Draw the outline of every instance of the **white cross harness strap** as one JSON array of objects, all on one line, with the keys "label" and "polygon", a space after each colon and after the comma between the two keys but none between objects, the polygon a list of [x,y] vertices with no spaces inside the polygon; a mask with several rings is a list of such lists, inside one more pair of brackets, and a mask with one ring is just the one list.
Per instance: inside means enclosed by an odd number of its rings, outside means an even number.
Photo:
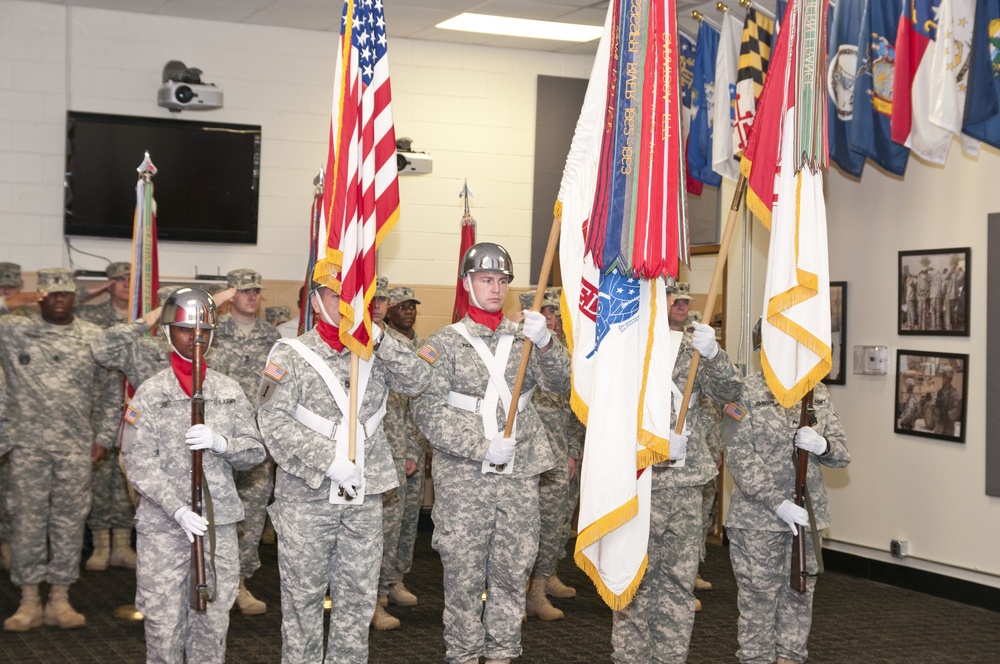
[{"label": "white cross harness strap", "polygon": [[[671,330],[669,337],[670,349],[671,355],[675,358],[677,357],[684,335],[682,331]],[[671,381],[671,390],[672,392],[671,407],[675,414],[679,409],[683,398],[683,394],[679,385]],[[685,467],[686,458],[682,457],[676,459],[672,458],[667,461],[654,464],[659,467],[680,468]],[[697,402],[700,391],[696,387],[692,392],[689,402],[689,407],[694,406]],[[682,431],[687,431],[686,422],[687,416],[685,416],[685,422]]]},{"label": "white cross harness strap", "polygon": [[[308,428],[323,436],[335,439],[335,458],[346,458],[348,454],[349,440],[349,432],[345,422],[349,412],[349,397],[334,372],[315,351],[310,349],[297,339],[288,338],[277,341],[289,346],[301,355],[317,372],[324,381],[344,417],[341,423],[335,423],[299,404],[295,408],[294,418]],[[362,483],[357,492],[357,497],[352,499],[331,484],[330,504],[362,504],[364,500],[365,483],[364,476],[364,457],[365,439],[375,434],[386,412],[386,397],[380,407],[356,432],[356,456],[355,463],[361,472]],[[359,364],[359,390],[358,405],[359,411],[364,399],[372,366],[372,360],[361,360]]]},{"label": "white cross harness strap", "polygon": [[[468,342],[481,358],[490,375],[490,380],[483,398],[479,398],[455,392],[449,392],[447,399],[449,405],[481,415],[485,437],[491,441],[500,431],[496,416],[498,401],[502,402],[505,412],[509,412],[512,394],[506,382],[505,372],[514,337],[509,334],[501,334],[498,341],[496,355],[492,354],[484,340],[480,337],[470,335],[463,323],[459,322],[450,326]],[[514,458],[509,462],[500,466],[493,465],[484,459],[482,463],[482,473],[511,474]],[[518,412],[524,410],[530,401],[533,390],[529,390],[521,395],[518,401]],[[516,418],[512,430],[512,437],[516,434],[517,423]]]}]

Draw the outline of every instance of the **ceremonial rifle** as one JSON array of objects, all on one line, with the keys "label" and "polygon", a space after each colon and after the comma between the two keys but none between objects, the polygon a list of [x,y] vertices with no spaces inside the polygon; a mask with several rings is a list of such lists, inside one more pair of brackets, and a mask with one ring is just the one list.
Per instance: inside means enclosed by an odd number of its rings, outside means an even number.
[{"label": "ceremonial rifle", "polygon": [[[798,525],[792,539],[790,583],[791,588],[803,594],[806,590],[807,574],[806,553],[806,535],[804,526]],[[804,508],[807,478],[809,452],[793,445],[793,454],[796,466],[795,489],[795,504]],[[811,390],[802,398],[802,406],[799,426],[797,430],[807,426],[813,426],[817,423],[813,402],[813,391]]]},{"label": "ceremonial rifle", "polygon": [[[204,424],[204,400],[202,374],[202,368],[204,361],[204,339],[201,324],[202,309],[199,302],[195,320],[195,331],[192,363],[191,425]],[[195,535],[191,545],[190,594],[190,607],[196,611],[202,612],[207,611],[208,585],[207,587],[204,536]],[[192,450],[191,497],[191,510],[202,517],[204,510],[203,499],[203,468],[202,461],[203,449]]]}]

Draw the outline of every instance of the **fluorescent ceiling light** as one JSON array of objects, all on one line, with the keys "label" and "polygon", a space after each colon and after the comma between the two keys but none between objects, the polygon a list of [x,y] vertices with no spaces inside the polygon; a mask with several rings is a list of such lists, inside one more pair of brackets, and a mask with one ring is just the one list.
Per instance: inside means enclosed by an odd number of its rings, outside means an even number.
[{"label": "fluorescent ceiling light", "polygon": [[604,27],[496,16],[471,13],[464,13],[436,25],[437,28],[460,31],[563,41],[585,42],[600,38]]}]

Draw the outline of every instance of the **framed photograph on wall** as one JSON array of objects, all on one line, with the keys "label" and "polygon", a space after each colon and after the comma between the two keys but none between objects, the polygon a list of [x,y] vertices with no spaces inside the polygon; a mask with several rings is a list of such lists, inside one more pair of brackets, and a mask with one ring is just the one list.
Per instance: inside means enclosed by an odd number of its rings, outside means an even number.
[{"label": "framed photograph on wall", "polygon": [[908,251],[899,251],[898,284],[898,335],[911,335],[969,336],[969,276],[971,248],[962,248]]},{"label": "framed photograph on wall", "polygon": [[966,418],[967,368],[968,354],[942,353],[899,349],[897,353],[897,363],[894,431],[898,433],[935,438],[961,443],[965,443]]},{"label": "framed photograph on wall", "polygon": [[822,381],[827,384],[844,385],[846,381],[846,357],[846,323],[847,301],[847,281],[830,281],[830,288],[832,366],[829,374]]}]

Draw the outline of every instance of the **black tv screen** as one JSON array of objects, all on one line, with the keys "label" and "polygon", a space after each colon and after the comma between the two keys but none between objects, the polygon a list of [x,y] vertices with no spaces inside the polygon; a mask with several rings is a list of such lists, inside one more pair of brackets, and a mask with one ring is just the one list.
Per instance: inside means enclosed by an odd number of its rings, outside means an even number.
[{"label": "black tv screen", "polygon": [[137,170],[147,151],[158,172],[153,177],[158,239],[176,241],[257,244],[258,203],[261,127],[257,126],[86,113],[69,111],[67,119],[64,231],[66,235],[131,238],[136,201]]}]

